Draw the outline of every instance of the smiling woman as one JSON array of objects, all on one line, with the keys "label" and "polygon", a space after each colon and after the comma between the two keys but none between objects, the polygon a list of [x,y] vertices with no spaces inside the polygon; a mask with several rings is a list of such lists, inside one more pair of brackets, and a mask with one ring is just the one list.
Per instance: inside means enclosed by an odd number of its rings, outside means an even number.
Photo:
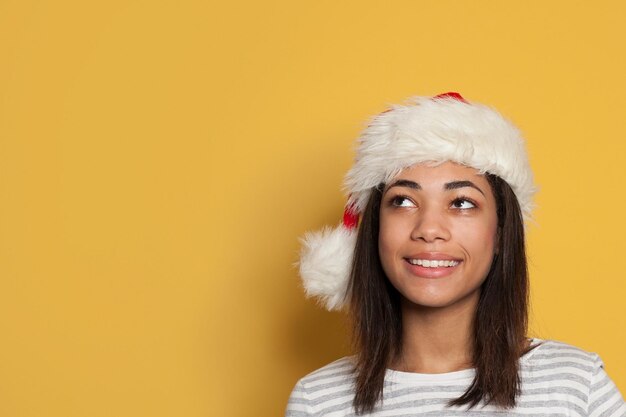
[{"label": "smiling woman", "polygon": [[318,297],[328,309],[346,308],[351,317],[354,355],[338,360],[302,378],[293,389],[287,408],[287,416],[378,414],[400,416],[458,414],[473,408],[474,415],[583,415],[626,416],[625,401],[605,371],[600,356],[561,342],[527,337],[528,307],[528,280],[524,236],[524,220],[530,217],[535,189],[522,137],[517,129],[492,108],[466,101],[458,93],[447,93],[433,98],[419,97],[406,106],[397,106],[375,117],[359,139],[356,162],[346,177],[345,185],[350,195],[341,226],[305,235],[299,268],[307,295]]}]

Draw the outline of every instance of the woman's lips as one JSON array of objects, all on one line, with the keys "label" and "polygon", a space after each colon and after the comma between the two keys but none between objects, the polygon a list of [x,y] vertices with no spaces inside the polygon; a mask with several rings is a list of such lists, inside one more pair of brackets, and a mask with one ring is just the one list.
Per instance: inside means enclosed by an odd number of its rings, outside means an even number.
[{"label": "woman's lips", "polygon": [[[440,278],[448,276],[454,272],[463,261],[451,258],[437,257],[440,259],[434,260],[428,260],[425,262],[421,262],[425,258],[422,257],[418,258],[404,258],[406,268],[414,275],[424,278]],[[427,266],[415,264],[417,259],[422,263],[426,265],[437,265],[435,266]]]}]

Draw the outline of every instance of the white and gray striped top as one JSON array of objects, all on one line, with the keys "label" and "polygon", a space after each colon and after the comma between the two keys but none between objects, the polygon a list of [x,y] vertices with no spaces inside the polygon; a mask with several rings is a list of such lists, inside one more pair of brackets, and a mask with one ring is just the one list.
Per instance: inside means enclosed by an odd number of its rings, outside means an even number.
[{"label": "white and gray striped top", "polygon": [[[520,358],[521,392],[514,409],[505,410],[489,405],[480,404],[467,412],[467,407],[447,407],[445,403],[462,395],[476,374],[474,369],[438,374],[422,374],[387,370],[385,377],[382,406],[378,406],[371,415],[378,416],[455,416],[459,415],[480,416],[599,416],[626,417],[626,404],[616,386],[604,370],[603,362],[597,354],[588,352],[568,344],[551,340],[533,339],[531,343],[540,345]],[[355,416],[353,405],[352,357],[348,356],[335,361],[309,374],[298,381],[290,396],[285,417],[326,416]]]}]

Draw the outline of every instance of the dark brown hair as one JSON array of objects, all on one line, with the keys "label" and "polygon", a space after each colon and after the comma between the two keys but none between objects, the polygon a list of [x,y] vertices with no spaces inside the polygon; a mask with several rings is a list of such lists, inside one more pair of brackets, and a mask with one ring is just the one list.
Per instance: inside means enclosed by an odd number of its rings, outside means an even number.
[{"label": "dark brown hair", "polygon": [[[473,365],[476,371],[474,379],[464,394],[449,402],[448,406],[469,404],[470,409],[483,400],[506,409],[514,407],[520,384],[518,372],[518,359],[528,350],[525,345],[528,319],[528,279],[523,221],[518,201],[510,186],[500,178],[487,172],[486,176],[496,201],[499,235],[497,251],[487,276],[482,285],[474,322],[473,336],[474,340]],[[387,278],[383,270],[378,252],[379,216],[383,184],[373,189],[360,223],[348,291],[352,329],[352,342],[356,355],[354,408],[358,414],[372,412],[382,397],[384,378],[387,367],[402,354],[402,320],[400,308],[400,295]]]}]

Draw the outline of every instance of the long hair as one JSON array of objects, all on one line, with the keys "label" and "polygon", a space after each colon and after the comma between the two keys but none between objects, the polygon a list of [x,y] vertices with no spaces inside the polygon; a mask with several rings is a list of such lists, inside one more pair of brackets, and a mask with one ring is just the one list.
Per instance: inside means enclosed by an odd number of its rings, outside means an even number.
[{"label": "long hair", "polygon": [[[507,409],[515,406],[516,398],[520,390],[520,379],[518,373],[518,360],[526,351],[525,344],[528,322],[528,278],[523,221],[519,204],[514,193],[508,184],[498,176],[487,173],[486,176],[496,200],[499,235],[497,246],[498,250],[487,276],[481,288],[473,329],[474,348],[472,359],[476,372],[473,381],[463,395],[449,402],[448,406],[458,406],[468,404],[470,409],[482,401]],[[354,408],[358,414],[372,412],[382,397],[384,379],[387,367],[402,354],[402,319],[400,307],[400,295],[387,278],[382,267],[378,252],[379,214],[382,195],[382,184],[373,189],[359,227],[348,290],[352,331],[352,344],[356,355]]]}]

